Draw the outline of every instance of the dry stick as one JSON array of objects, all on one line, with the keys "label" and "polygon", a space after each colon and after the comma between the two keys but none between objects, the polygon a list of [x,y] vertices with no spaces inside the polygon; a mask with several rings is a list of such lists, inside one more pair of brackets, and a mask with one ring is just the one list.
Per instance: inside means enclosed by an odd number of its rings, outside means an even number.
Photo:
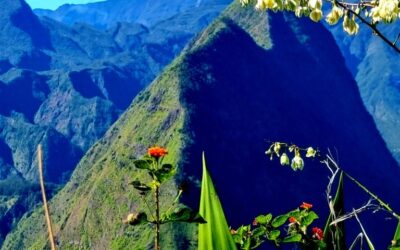
[{"label": "dry stick", "polygon": [[43,202],[48,231],[51,248],[52,250],[56,250],[55,241],[54,243],[54,238],[50,216],[49,209],[46,196],[45,189],[43,174],[43,169],[42,152],[42,148],[41,144],[38,145],[37,154],[39,170],[40,183],[42,196]]}]

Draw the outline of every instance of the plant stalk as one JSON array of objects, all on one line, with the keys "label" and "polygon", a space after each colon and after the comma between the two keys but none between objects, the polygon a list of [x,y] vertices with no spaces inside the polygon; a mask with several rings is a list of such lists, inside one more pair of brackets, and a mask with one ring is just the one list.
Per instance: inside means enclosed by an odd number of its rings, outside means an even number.
[{"label": "plant stalk", "polygon": [[155,194],[156,210],[156,223],[155,221],[156,227],[156,231],[155,246],[155,250],[160,250],[159,241],[160,243],[160,215],[159,198],[159,187],[157,186],[155,190]]}]

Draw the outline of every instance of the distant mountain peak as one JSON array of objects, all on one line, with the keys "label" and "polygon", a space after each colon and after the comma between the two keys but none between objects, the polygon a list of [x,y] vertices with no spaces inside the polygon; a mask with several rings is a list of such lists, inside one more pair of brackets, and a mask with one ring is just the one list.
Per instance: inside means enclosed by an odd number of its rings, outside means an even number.
[{"label": "distant mountain peak", "polygon": [[[36,15],[32,11],[27,3],[22,0],[9,0],[2,4],[2,8],[0,10],[0,30],[2,30],[0,37],[0,47],[2,50],[0,53],[0,58],[10,58],[10,62],[13,64],[19,64],[21,56],[27,55],[26,56],[30,57],[32,53],[38,53],[33,51],[42,49],[51,50],[52,48],[49,32],[40,22]],[[16,44],[15,38],[19,38]]]}]

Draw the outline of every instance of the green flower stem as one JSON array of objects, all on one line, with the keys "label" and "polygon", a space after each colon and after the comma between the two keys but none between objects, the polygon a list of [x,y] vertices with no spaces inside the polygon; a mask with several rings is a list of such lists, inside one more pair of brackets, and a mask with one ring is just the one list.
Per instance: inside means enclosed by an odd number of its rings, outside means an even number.
[{"label": "green flower stem", "polygon": [[159,198],[159,187],[157,186],[155,190],[155,194],[156,210],[156,222],[155,220],[156,227],[156,231],[155,246],[155,250],[160,250],[159,241],[160,243],[160,215]]}]

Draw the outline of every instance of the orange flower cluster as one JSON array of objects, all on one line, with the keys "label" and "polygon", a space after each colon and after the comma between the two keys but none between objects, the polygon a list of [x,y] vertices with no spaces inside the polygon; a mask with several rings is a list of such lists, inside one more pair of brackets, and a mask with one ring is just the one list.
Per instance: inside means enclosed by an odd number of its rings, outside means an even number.
[{"label": "orange flower cluster", "polygon": [[166,149],[162,147],[154,146],[156,147],[152,147],[148,149],[148,155],[152,157],[157,158],[157,159],[164,156],[169,153],[168,152],[167,149]]},{"label": "orange flower cluster", "polygon": [[300,208],[307,209],[307,210],[312,208],[313,206],[314,205],[304,202],[303,202],[301,206],[300,204]]},{"label": "orange flower cluster", "polygon": [[290,218],[288,219],[290,223],[296,223],[297,222],[296,218],[292,217],[288,217]]},{"label": "orange flower cluster", "polygon": [[313,229],[312,227],[312,231],[314,238],[315,236],[318,240],[322,240],[323,238],[323,232],[320,228],[316,227],[314,227]]}]

